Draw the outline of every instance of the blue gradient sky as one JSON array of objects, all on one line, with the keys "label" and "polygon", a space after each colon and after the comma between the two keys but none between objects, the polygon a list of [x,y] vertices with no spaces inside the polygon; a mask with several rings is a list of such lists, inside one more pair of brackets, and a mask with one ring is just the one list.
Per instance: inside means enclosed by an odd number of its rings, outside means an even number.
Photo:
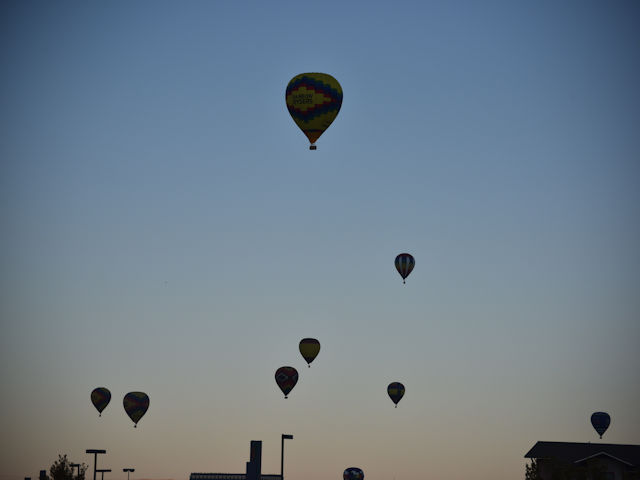
[{"label": "blue gradient sky", "polygon": [[[136,467],[135,478],[185,478],[193,471],[244,472],[251,439],[263,439],[263,472],[278,473],[280,433],[295,435],[287,444],[286,474],[289,479],[338,480],[347,466],[362,467],[368,480],[402,478],[502,480],[524,477],[524,454],[537,440],[598,441],[588,417],[599,409],[612,414],[605,441],[640,444],[640,186],[640,5],[637,1],[497,2],[122,2],[5,2],[0,5],[0,222],[0,313],[1,317],[0,480],[19,480],[49,466],[60,452],[89,463],[86,448],[107,448],[101,467],[114,469],[109,479],[123,478],[122,467]],[[312,71],[331,73],[343,85],[344,101],[339,116],[312,152],[286,110],[283,91],[294,74]],[[135,430],[122,410],[122,396],[135,389],[151,396],[150,410]],[[298,367],[301,379],[286,402],[274,383],[273,372],[283,364]],[[323,347],[311,370],[296,349],[303,337],[318,337]],[[392,263],[405,250],[416,256],[416,268],[403,287]],[[89,401],[91,389],[109,387],[114,397],[100,419]],[[396,410],[385,393],[390,381],[403,381],[408,391]]]}]

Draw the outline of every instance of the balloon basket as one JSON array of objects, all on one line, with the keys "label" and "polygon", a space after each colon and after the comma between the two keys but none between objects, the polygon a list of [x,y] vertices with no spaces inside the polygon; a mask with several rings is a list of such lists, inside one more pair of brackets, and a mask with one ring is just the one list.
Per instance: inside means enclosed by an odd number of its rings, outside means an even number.
[{"label": "balloon basket", "polygon": [[315,144],[311,144],[309,147],[309,150],[317,150],[317,146]]}]

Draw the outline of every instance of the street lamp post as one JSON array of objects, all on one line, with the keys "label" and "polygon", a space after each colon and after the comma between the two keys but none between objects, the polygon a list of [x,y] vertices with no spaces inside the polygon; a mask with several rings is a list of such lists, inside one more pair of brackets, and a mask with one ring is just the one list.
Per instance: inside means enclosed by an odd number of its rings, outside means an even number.
[{"label": "street lamp post", "polygon": [[93,480],[96,480],[97,466],[97,455],[100,454],[106,454],[106,450],[100,449],[87,449],[86,452],[88,454],[94,454],[94,471]]},{"label": "street lamp post", "polygon": [[101,473],[101,480],[104,480],[104,473],[106,472],[110,472],[113,470],[109,469],[100,469],[96,471]]},{"label": "street lamp post", "polygon": [[127,472],[127,480],[129,480],[129,474],[135,471],[135,469],[133,468],[123,468],[123,472]]},{"label": "street lamp post", "polygon": [[284,480],[283,476],[284,460],[284,440],[287,439],[293,439],[293,435],[283,434],[281,436],[281,471],[280,480]]}]

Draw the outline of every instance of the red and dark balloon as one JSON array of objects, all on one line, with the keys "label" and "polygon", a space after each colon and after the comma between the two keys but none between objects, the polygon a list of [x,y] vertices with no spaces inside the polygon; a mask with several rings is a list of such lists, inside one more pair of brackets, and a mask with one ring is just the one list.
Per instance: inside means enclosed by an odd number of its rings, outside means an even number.
[{"label": "red and dark balloon", "polygon": [[277,369],[275,373],[275,380],[277,384],[285,396],[285,399],[288,398],[288,394],[289,394],[296,384],[298,380],[298,373],[296,369],[292,367],[288,366],[284,366]]},{"label": "red and dark balloon", "polygon": [[134,423],[137,428],[137,424],[147,411],[149,407],[150,400],[147,394],[143,392],[128,392],[123,399],[123,405],[127,414]]},{"label": "red and dark balloon", "polygon": [[111,399],[111,393],[107,388],[103,387],[98,387],[93,390],[90,397],[92,403],[99,413],[99,416],[101,416],[101,412],[106,408],[109,403]]}]

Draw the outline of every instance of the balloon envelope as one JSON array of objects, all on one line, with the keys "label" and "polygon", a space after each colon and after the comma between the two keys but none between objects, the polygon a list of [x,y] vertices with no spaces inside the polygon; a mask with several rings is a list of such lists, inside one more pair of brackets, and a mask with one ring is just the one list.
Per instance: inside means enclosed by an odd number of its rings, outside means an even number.
[{"label": "balloon envelope", "polygon": [[311,362],[315,359],[318,354],[320,350],[320,344],[317,339],[309,338],[305,338],[300,341],[299,348],[301,354],[310,367]]},{"label": "balloon envelope", "polygon": [[415,260],[413,256],[407,253],[402,253],[396,256],[395,262],[395,266],[398,272],[403,279],[403,283],[405,283],[405,280],[409,275],[412,271],[415,265]]},{"label": "balloon envelope", "polygon": [[396,409],[398,403],[403,397],[405,392],[405,388],[403,384],[399,382],[393,382],[388,385],[387,391],[389,396],[396,406]]},{"label": "balloon envelope", "polygon": [[111,399],[111,393],[107,388],[103,387],[99,387],[94,389],[91,393],[91,401],[94,406],[98,411],[100,417],[102,412],[109,403]]},{"label": "balloon envelope", "polygon": [[126,412],[136,426],[139,421],[145,414],[148,409],[150,402],[149,397],[144,392],[128,392],[123,399],[123,405]]},{"label": "balloon envelope", "polygon": [[345,470],[343,474],[343,480],[363,480],[364,478],[364,473],[360,468],[354,467],[350,467],[346,469]]},{"label": "balloon envelope", "polygon": [[289,83],[286,89],[285,97],[288,110],[294,121],[307,137],[311,144],[310,149],[315,149],[314,143],[331,124],[340,110],[343,96],[342,88],[336,79],[330,75],[322,73],[304,73],[295,76]]},{"label": "balloon envelope", "polygon": [[601,439],[602,436],[608,428],[610,424],[610,416],[605,412],[594,412],[591,417],[591,423],[593,427],[599,435]]},{"label": "balloon envelope", "polygon": [[293,388],[296,384],[298,380],[298,373],[296,369],[292,367],[288,366],[284,366],[277,369],[275,373],[275,379],[277,384],[285,396],[285,398],[288,398],[288,395]]}]

